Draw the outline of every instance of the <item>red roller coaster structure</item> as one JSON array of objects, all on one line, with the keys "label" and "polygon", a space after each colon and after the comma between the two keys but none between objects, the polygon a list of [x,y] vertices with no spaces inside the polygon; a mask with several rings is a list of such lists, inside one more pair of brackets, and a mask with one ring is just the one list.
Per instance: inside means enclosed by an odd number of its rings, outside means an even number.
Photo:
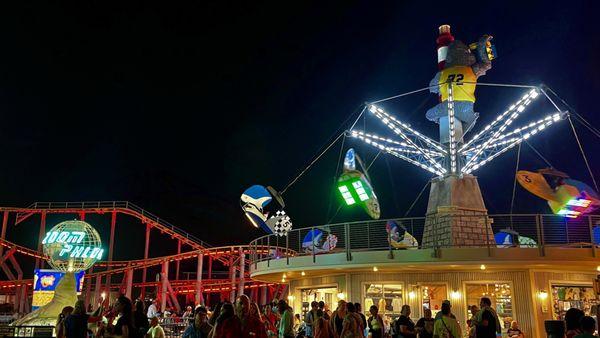
[{"label": "red roller coaster structure", "polygon": [[[46,230],[46,219],[48,214],[63,214],[76,215],[81,221],[91,214],[110,216],[110,231],[107,260],[96,263],[86,274],[82,293],[87,304],[100,301],[102,293],[111,294],[123,294],[130,298],[144,299],[151,293],[157,298],[162,309],[172,307],[181,311],[180,300],[185,297],[185,303],[205,304],[209,305],[211,294],[218,294],[221,300],[227,299],[232,301],[236,296],[246,292],[254,301],[264,304],[274,298],[284,297],[287,292],[286,285],[254,281],[249,277],[250,247],[246,245],[237,245],[222,247],[214,247],[166,221],[127,201],[102,201],[98,202],[36,202],[25,208],[0,207],[3,216],[0,237],[0,267],[8,279],[0,282],[0,294],[5,301],[13,304],[14,311],[24,313],[30,310],[33,280],[27,279],[21,266],[24,260],[35,260],[35,268],[42,268],[46,258],[42,251],[42,240]],[[132,260],[113,260],[115,237],[118,216],[136,219],[140,225],[145,225],[145,241],[143,258]],[[35,217],[39,217],[38,248],[33,249],[6,240],[9,223],[15,226]],[[153,230],[158,231],[169,239],[177,242],[177,252],[167,256],[152,257],[150,251],[150,235]],[[180,279],[180,264],[185,261],[195,262],[195,273],[187,273],[187,279]],[[282,249],[274,246],[266,246],[259,248],[252,246],[253,252],[259,250],[264,253],[275,252]],[[160,273],[156,280],[148,280],[148,268],[160,267]],[[175,263],[175,271],[170,271],[171,263]],[[136,271],[142,273],[135,278]],[[105,301],[109,302],[110,295]]]}]

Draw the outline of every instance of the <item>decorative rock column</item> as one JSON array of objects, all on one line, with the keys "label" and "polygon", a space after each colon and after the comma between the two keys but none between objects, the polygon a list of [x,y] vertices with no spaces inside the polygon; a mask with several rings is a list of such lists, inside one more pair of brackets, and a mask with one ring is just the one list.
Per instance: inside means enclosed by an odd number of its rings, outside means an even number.
[{"label": "decorative rock column", "polygon": [[486,246],[495,244],[491,225],[493,220],[488,217],[482,195],[476,177],[471,175],[465,175],[461,177],[456,175],[450,175],[443,177],[432,178],[422,243],[423,247],[475,246]]}]

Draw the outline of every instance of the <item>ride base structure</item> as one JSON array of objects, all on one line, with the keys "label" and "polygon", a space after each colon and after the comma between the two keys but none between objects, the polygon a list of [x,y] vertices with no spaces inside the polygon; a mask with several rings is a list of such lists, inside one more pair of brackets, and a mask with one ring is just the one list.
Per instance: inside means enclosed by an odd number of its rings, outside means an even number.
[{"label": "ride base structure", "polygon": [[439,246],[481,246],[494,241],[494,236],[491,227],[492,220],[487,217],[487,212],[476,176],[466,174],[461,177],[456,175],[448,175],[443,177],[432,178],[423,236],[423,245],[432,247]]}]

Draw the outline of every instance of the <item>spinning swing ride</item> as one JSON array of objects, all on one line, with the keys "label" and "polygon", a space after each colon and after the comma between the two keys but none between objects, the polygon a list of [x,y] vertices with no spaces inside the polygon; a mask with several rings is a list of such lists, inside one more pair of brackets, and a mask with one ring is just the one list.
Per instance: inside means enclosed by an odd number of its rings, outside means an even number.
[{"label": "spinning swing ride", "polygon": [[[449,25],[441,25],[437,39],[438,57],[438,71],[427,87],[364,104],[357,117],[348,129],[343,132],[317,156],[279,194],[272,187],[259,189],[264,193],[248,199],[248,192],[257,186],[248,189],[242,196],[242,208],[249,219],[260,220],[252,224],[283,237],[291,228],[291,219],[284,213],[281,195],[320,159],[335,143],[348,137],[362,141],[382,153],[392,155],[441,178],[452,176],[461,178],[472,174],[506,152],[533,137],[541,134],[548,128],[564,121],[570,123],[588,171],[594,183],[595,190],[583,182],[574,180],[552,168],[538,173],[518,170],[515,179],[524,188],[533,194],[546,200],[555,214],[571,218],[593,211],[600,205],[595,179],[572,121],[573,116],[600,138],[600,132],[573,110],[547,86],[522,85],[491,83],[478,83],[478,78],[492,68],[491,61],[497,58],[496,47],[491,43],[492,37],[484,34],[477,42],[467,45],[453,37]],[[367,171],[355,150],[351,147],[346,154],[342,173],[337,180],[337,188],[344,206],[361,206],[371,218],[378,219],[380,215],[379,204]],[[382,103],[426,91],[437,94],[440,102],[426,112],[426,117],[439,125],[439,140],[434,139],[417,130],[382,107]],[[523,91],[519,98],[469,139],[466,135],[474,128],[479,116],[474,110],[476,86],[519,89]],[[550,103],[552,110],[544,114],[535,116],[531,122],[514,127],[519,118],[529,114],[530,107],[541,98]],[[392,133],[382,135],[357,128],[357,122],[368,115],[374,117]],[[274,198],[279,207],[275,215],[263,210]],[[553,176],[552,185],[545,180],[544,176]]]}]

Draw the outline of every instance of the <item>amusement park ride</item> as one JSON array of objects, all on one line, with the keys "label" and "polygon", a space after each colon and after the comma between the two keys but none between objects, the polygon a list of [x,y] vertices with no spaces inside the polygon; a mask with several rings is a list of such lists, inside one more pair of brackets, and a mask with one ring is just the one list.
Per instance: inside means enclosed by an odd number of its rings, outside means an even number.
[{"label": "amusement park ride", "polygon": [[[84,222],[89,215],[102,215],[110,217],[110,235],[105,255],[92,266],[85,274],[83,288],[81,293],[87,304],[96,304],[101,301],[109,303],[108,295],[124,294],[134,298],[157,298],[162,308],[169,307],[180,309],[182,302],[210,304],[211,295],[229,300],[233,298],[239,290],[244,290],[256,300],[278,298],[285,293],[284,287],[271,283],[254,282],[248,276],[248,270],[250,247],[243,245],[236,245],[224,247],[214,247],[198,239],[192,235],[129,202],[110,202],[35,203],[25,208],[14,208],[2,207],[2,229],[0,235],[0,266],[9,280],[0,281],[0,297],[13,304],[15,311],[25,313],[30,311],[34,280],[26,278],[29,274],[20,267],[34,260],[36,268],[42,268],[49,257],[42,249],[42,241],[52,233],[46,233],[47,218],[51,215],[72,215]],[[145,228],[145,244],[143,256],[135,260],[115,260],[113,254],[118,220],[124,221],[127,218]],[[6,240],[8,230],[10,225],[16,226],[31,225],[32,218],[39,218],[38,249],[31,249]],[[177,252],[171,255],[156,257],[151,256],[151,232],[160,233],[160,241],[170,240],[177,243]],[[182,262],[189,262],[197,268],[193,278],[184,279],[181,275],[180,266]],[[148,276],[148,270],[160,268],[160,279]],[[270,250],[267,246],[258,249]]]},{"label": "amusement park ride", "polygon": [[[488,215],[476,177],[472,174],[502,154],[544,131],[551,126],[566,120],[573,126],[570,112],[556,105],[557,96],[548,87],[479,83],[477,79],[491,69],[491,61],[497,57],[490,36],[485,36],[469,46],[453,38],[448,25],[440,26],[438,40],[438,72],[428,87],[366,104],[350,128],[343,132],[280,192],[268,186],[253,185],[244,191],[241,197],[241,207],[251,224],[283,237],[292,229],[291,217],[285,213],[282,195],[335,143],[348,137],[363,141],[380,152],[390,154],[437,176],[432,178],[422,244],[478,245],[495,239],[488,222],[461,222],[461,229],[481,235],[479,242],[465,243],[452,217],[464,215]],[[286,295],[286,285],[254,281],[249,276],[251,259],[257,252],[276,257],[295,255],[275,245],[214,247],[129,202],[84,202],[80,203],[35,203],[25,208],[1,207],[3,215],[0,237],[0,267],[9,279],[0,282],[0,294],[20,313],[30,312],[29,300],[35,283],[21,267],[23,259],[34,260],[36,269],[42,269],[46,260],[54,258],[45,246],[61,243],[60,253],[76,259],[94,257],[95,264],[80,268],[86,270],[81,294],[87,304],[108,302],[111,294],[121,293],[131,298],[158,298],[162,309],[173,307],[179,310],[181,301],[198,304],[210,303],[210,294],[220,294],[220,298],[233,300],[237,294],[245,293],[261,304]],[[596,190],[553,169],[537,173],[519,172],[516,179],[525,189],[546,200],[554,212],[571,218],[591,211],[600,204]],[[368,171],[354,148],[346,151],[341,173],[335,185],[344,206],[360,206],[372,219],[379,219],[381,211]],[[75,215],[82,224],[90,214],[110,216],[110,234],[107,247],[70,247],[79,240],[46,231],[47,216],[57,214]],[[439,125],[439,141],[425,135],[384,109],[382,103],[417,93],[428,91],[437,94],[440,102],[426,112],[426,117]],[[479,115],[474,110],[476,86],[505,87],[523,90],[518,99],[471,138],[465,137],[474,127]],[[143,256],[135,260],[115,260],[114,251],[118,219],[131,218],[146,229]],[[6,240],[9,225],[31,224],[34,218],[39,220],[38,245],[34,250]],[[324,253],[336,248],[337,237],[314,228],[307,233],[302,244],[302,249],[316,253]],[[386,226],[390,243],[395,248],[418,247],[418,240],[404,230],[401,224],[389,222]],[[551,112],[517,128],[511,126],[534,102],[544,97],[553,107]],[[177,252],[167,256],[153,257],[150,251],[152,230],[177,243]],[[369,114],[378,120],[392,134],[388,137],[356,128],[357,122]],[[189,261],[196,267],[193,278],[181,279],[180,264]],[[148,277],[149,268],[161,270],[158,279]],[[60,265],[63,272],[73,272],[72,267]],[[441,237],[431,229],[445,229]],[[557,178],[547,182],[543,175]]]}]

